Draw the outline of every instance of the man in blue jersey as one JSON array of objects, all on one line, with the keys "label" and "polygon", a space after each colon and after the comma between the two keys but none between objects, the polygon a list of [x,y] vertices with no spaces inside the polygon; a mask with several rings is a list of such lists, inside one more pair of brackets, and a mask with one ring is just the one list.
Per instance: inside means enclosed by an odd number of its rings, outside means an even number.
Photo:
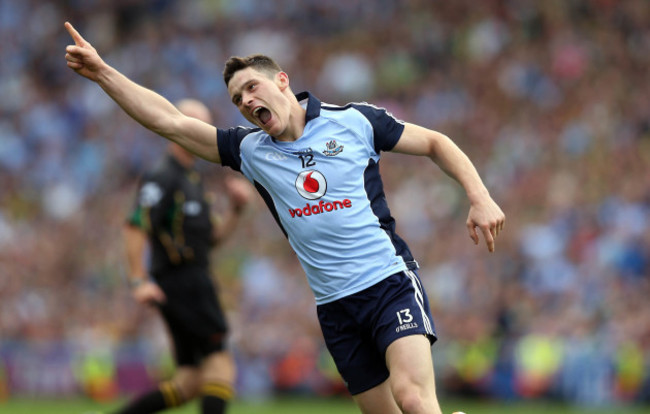
[{"label": "man in blue jersey", "polygon": [[297,254],[316,299],[318,315],[325,341],[348,388],[363,413],[398,413],[421,414],[441,413],[435,390],[434,373],[430,347],[436,338],[427,298],[416,273],[417,265],[404,241],[395,232],[395,223],[388,210],[378,169],[379,153],[385,151],[426,156],[462,185],[470,201],[467,229],[474,243],[479,244],[478,227],[484,236],[489,251],[493,251],[495,239],[504,226],[505,216],[490,196],[471,161],[447,136],[425,128],[396,120],[384,110],[367,104],[352,104],[342,107],[324,104],[306,91],[294,96],[287,74],[270,58],[259,55],[230,58],[225,64],[224,77],[232,102],[255,128],[241,127],[222,129],[186,116],[160,95],[133,82],[104,62],[94,48],[67,22],[66,27],[76,44],[66,47],[67,65],[77,73],[95,82],[133,118],[149,129],[206,159],[238,170],[253,183]]}]

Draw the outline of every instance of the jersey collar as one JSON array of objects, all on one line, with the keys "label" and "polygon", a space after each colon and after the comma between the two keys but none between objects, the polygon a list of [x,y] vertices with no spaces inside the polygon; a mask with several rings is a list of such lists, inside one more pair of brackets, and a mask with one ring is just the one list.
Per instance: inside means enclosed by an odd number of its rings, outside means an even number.
[{"label": "jersey collar", "polygon": [[307,101],[305,121],[306,123],[313,119],[319,117],[320,113],[321,105],[321,101],[306,90],[295,95],[300,104],[304,106],[304,101]]}]

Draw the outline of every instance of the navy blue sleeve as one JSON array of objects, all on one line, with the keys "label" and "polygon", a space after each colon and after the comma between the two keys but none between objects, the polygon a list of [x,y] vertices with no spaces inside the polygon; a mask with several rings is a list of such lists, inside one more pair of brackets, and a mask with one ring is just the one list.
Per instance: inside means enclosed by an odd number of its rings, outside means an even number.
[{"label": "navy blue sleeve", "polygon": [[369,121],[373,127],[374,139],[374,147],[376,152],[385,151],[390,151],[396,144],[401,136],[404,129],[404,124],[398,120],[384,108],[380,108],[369,104],[364,103],[362,104],[353,104],[352,106],[364,115]]},{"label": "navy blue sleeve", "polygon": [[240,145],[245,136],[254,130],[253,128],[239,127],[225,129],[217,129],[217,144],[219,153],[221,160],[221,165],[229,167],[236,171],[241,172],[241,164]]}]

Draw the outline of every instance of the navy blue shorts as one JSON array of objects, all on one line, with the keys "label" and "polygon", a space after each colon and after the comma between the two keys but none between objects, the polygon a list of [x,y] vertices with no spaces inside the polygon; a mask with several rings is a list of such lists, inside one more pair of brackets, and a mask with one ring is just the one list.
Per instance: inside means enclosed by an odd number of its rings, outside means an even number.
[{"label": "navy blue shorts", "polygon": [[355,395],[370,389],[384,382],[390,376],[385,361],[385,351],[392,342],[401,337],[418,334],[427,335],[432,345],[436,339],[435,329],[426,294],[415,271],[408,270],[393,275],[362,291],[333,302],[317,306],[318,316],[326,344],[351,394]]}]

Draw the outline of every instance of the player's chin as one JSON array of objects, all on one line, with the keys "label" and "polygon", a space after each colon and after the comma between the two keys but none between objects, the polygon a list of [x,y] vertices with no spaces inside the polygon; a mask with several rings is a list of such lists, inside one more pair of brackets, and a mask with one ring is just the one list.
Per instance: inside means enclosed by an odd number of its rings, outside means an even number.
[{"label": "player's chin", "polygon": [[267,126],[258,119],[254,118],[256,119],[251,120],[251,124],[252,122],[253,124],[266,132],[268,132],[268,130]]},{"label": "player's chin", "polygon": [[273,120],[269,120],[266,124],[259,122],[258,125],[266,132],[270,135],[273,136],[277,136],[279,133],[277,126],[271,121]]}]

